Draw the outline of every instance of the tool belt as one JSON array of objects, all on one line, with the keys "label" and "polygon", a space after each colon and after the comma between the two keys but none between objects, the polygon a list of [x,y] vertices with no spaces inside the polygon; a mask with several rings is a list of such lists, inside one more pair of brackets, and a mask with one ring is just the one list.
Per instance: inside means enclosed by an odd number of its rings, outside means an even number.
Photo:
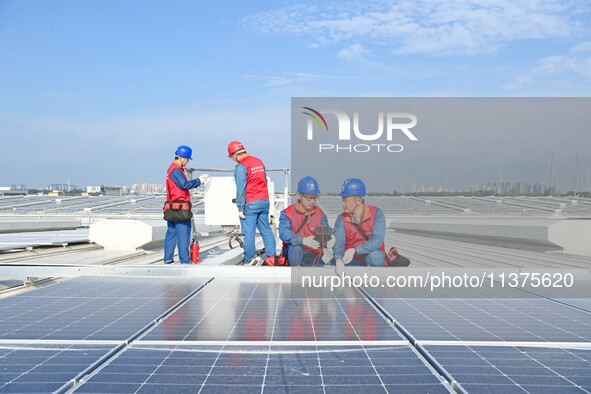
[{"label": "tool belt", "polygon": [[193,216],[192,209],[192,204],[190,201],[182,200],[174,200],[172,201],[166,201],[163,208],[164,216],[164,220],[171,222],[181,222],[190,220]]},{"label": "tool belt", "polygon": [[393,247],[386,253],[384,266],[388,266],[403,267],[409,266],[411,262],[409,258],[403,256],[398,253],[398,249],[395,247]]},{"label": "tool belt", "polygon": [[[403,256],[398,253],[398,249],[395,247],[391,247],[385,255],[385,259],[384,264],[385,267],[404,267],[409,266],[411,262],[409,258]],[[354,223],[353,225],[366,241],[370,239],[365,232],[361,228],[358,224]]]}]

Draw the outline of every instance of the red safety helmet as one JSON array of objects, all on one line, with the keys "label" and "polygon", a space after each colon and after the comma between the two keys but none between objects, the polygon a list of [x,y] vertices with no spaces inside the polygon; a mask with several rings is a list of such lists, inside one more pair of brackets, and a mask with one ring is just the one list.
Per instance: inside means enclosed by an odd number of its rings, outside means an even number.
[{"label": "red safety helmet", "polygon": [[245,150],[245,148],[243,144],[241,142],[237,141],[233,141],[229,143],[228,148],[228,157],[230,157],[235,153],[242,150]]}]

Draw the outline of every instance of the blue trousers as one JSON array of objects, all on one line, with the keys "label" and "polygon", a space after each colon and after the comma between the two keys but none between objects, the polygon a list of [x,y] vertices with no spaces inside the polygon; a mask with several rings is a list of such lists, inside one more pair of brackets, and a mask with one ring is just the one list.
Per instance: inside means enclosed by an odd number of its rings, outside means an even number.
[{"label": "blue trousers", "polygon": [[[364,256],[364,258],[359,260],[353,259],[347,266],[379,266],[384,267],[385,253],[380,250],[375,250]],[[335,259],[333,258],[330,263],[331,265],[335,265]]]},{"label": "blue trousers", "polygon": [[178,240],[178,251],[180,262],[183,264],[192,264],[189,252],[189,246],[191,238],[191,220],[180,222],[167,222],[168,229],[165,236],[164,251],[164,263],[171,263],[173,259],[175,247]]},{"label": "blue trousers", "polygon": [[289,245],[288,250],[288,260],[290,266],[312,266],[313,263],[315,267],[316,266],[323,266],[324,264],[321,258],[317,255],[309,252],[305,249],[303,245]]},{"label": "blue trousers", "polygon": [[269,223],[269,200],[257,200],[246,203],[243,212],[247,219],[240,219],[241,228],[243,236],[243,246],[245,255],[244,262],[250,262],[256,256],[255,240],[257,227],[263,239],[266,256],[274,256],[276,253],[276,245],[274,236]]}]

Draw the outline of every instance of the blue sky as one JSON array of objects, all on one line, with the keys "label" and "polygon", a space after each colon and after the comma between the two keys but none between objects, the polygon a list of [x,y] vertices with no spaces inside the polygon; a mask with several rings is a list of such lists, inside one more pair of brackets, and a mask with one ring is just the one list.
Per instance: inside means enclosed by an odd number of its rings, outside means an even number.
[{"label": "blue sky", "polygon": [[[177,144],[189,144],[195,151],[193,166],[232,167],[224,153],[228,140],[239,139],[270,167],[290,167],[290,97],[300,96],[591,96],[591,6],[587,1],[507,0],[308,2],[292,1],[218,2],[174,1],[28,1],[0,0],[0,133],[2,137],[0,185],[19,184],[40,188],[49,183],[100,184],[163,183],[163,175]],[[496,181],[499,171],[509,174],[517,167],[514,181],[547,181],[549,146],[536,146],[533,140],[531,150],[540,153],[524,165],[517,160],[492,169],[471,162],[482,180]],[[588,132],[556,154],[559,175],[572,184],[576,152],[582,152],[585,169],[591,168],[582,146],[591,146]],[[417,184],[433,181],[417,174]],[[450,176],[449,171],[434,175],[437,180]]]}]

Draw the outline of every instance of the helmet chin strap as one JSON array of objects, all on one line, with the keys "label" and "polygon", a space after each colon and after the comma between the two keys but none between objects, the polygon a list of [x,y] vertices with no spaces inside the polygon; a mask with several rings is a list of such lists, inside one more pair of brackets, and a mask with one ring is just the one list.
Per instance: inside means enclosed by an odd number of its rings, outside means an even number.
[{"label": "helmet chin strap", "polygon": [[355,216],[355,213],[358,207],[363,205],[363,203],[360,204],[356,203],[356,205],[351,213],[352,216]]}]

